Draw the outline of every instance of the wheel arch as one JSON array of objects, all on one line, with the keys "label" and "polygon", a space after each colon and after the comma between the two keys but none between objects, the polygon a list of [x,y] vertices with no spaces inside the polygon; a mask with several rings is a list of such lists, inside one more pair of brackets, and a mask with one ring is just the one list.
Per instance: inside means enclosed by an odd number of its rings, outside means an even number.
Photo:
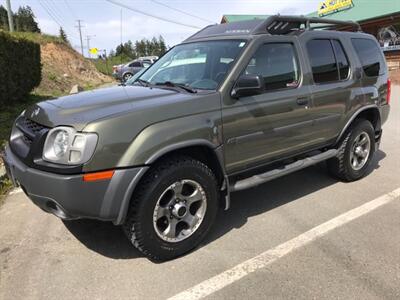
[{"label": "wheel arch", "polygon": [[200,161],[208,166],[213,172],[217,179],[221,195],[220,200],[221,204],[225,209],[229,208],[229,198],[228,185],[229,187],[228,177],[225,172],[223,157],[222,145],[218,147],[206,140],[197,139],[195,140],[191,140],[170,145],[159,150],[146,160],[146,167],[142,169],[132,181],[124,197],[118,217],[114,224],[118,225],[123,224],[127,214],[130,202],[136,188],[152,166],[165,159],[174,155],[182,155],[189,156]]},{"label": "wheel arch", "polygon": [[122,74],[121,78],[124,79],[125,75],[127,74],[131,74],[132,77],[134,74],[132,71],[126,71]]},{"label": "wheel arch", "polygon": [[360,119],[364,119],[370,121],[372,124],[374,128],[375,132],[379,132],[381,129],[381,119],[379,110],[378,106],[374,105],[370,105],[363,107],[355,112],[346,123],[337,139],[334,145],[338,144],[345,135],[346,132],[356,120]]}]

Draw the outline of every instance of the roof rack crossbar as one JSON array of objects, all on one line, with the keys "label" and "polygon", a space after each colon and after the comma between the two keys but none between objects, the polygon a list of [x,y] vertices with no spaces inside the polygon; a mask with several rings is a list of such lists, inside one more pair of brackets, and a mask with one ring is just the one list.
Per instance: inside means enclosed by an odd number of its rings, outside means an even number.
[{"label": "roof rack crossbar", "polygon": [[297,16],[288,16],[277,15],[269,17],[252,31],[252,34],[260,34],[264,33],[277,34],[286,34],[290,32],[294,29],[300,29],[303,24],[306,31],[317,27],[312,27],[311,24],[325,24],[327,28],[331,26],[344,26],[353,28],[357,30],[357,31],[361,31],[361,27],[358,22],[348,21],[343,21],[328,19],[311,17]]}]

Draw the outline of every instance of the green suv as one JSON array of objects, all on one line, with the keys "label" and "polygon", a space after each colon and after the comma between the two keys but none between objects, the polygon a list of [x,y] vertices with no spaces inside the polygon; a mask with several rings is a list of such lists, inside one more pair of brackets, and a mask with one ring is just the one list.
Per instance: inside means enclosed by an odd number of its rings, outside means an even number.
[{"label": "green suv", "polygon": [[[145,255],[154,260],[167,260],[183,254],[197,246],[210,230],[219,208],[229,209],[230,193],[249,188],[326,160],[329,172],[342,181],[354,181],[366,175],[381,138],[383,125],[389,115],[390,82],[384,57],[374,37],[361,32],[358,23],[299,17],[273,16],[267,19],[208,26],[173,48],[134,80],[120,86],[81,93],[39,103],[27,109],[16,119],[4,158],[10,177],[38,207],[63,219],[89,218],[110,221],[122,227],[130,241]],[[334,31],[336,29],[355,29],[355,32]]]}]

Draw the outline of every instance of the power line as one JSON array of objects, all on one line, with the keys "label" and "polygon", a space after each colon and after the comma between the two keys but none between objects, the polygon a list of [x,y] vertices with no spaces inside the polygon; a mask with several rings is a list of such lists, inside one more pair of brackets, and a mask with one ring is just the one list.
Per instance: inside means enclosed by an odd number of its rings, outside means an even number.
[{"label": "power line", "polygon": [[78,19],[77,15],[75,14],[72,8],[69,4],[67,0],[64,0],[64,2],[67,8],[70,12],[71,14],[74,18],[74,19]]},{"label": "power line", "polygon": [[56,20],[56,19],[44,4],[45,3],[40,2],[42,1],[40,0],[38,2],[40,5],[53,20],[56,23],[61,27],[63,27],[60,23],[60,22]]},{"label": "power line", "polygon": [[51,2],[46,0],[43,0],[43,2],[57,19],[59,22],[60,23],[65,24],[62,20],[63,20],[62,16],[61,18],[56,8],[54,7],[53,6]]},{"label": "power line", "polygon": [[178,25],[197,29],[201,29],[200,27],[188,24],[183,23],[170,19],[154,15],[132,7],[119,2],[114,0],[104,0],[113,4],[124,8],[135,12],[141,14],[160,20]]},{"label": "power line", "polygon": [[191,14],[187,12],[173,7],[158,1],[154,0],[149,0],[152,2],[178,12],[200,20],[204,21],[208,23],[216,23],[213,21],[211,21],[207,19],[205,19],[201,17]]},{"label": "power line", "polygon": [[[42,2],[42,0],[39,0],[38,2],[40,5],[50,17],[57,25],[65,29],[67,28],[66,26],[62,25],[64,23],[57,18],[55,16],[46,4],[45,2]],[[70,36],[70,38],[75,39],[77,38],[74,36]]]}]

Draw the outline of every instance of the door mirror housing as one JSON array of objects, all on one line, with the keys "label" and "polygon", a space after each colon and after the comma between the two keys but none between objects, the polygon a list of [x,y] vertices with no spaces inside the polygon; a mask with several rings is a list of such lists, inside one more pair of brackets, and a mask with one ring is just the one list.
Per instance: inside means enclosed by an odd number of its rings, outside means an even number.
[{"label": "door mirror housing", "polygon": [[264,81],[261,75],[241,75],[237,81],[233,89],[232,90],[231,95],[232,97],[237,99],[241,97],[251,96],[261,94],[264,90]]}]

